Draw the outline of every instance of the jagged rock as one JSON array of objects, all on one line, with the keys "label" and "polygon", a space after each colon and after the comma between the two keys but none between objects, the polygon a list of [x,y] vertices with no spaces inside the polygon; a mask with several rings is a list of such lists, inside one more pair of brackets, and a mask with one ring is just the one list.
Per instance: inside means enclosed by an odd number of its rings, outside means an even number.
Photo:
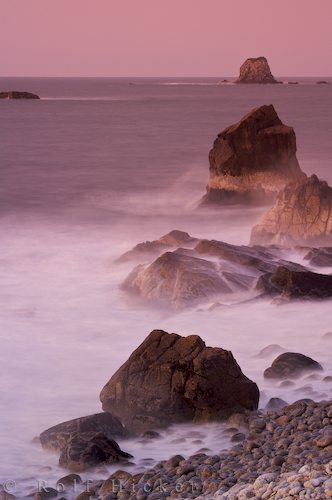
[{"label": "jagged rock", "polygon": [[270,295],[282,294],[291,298],[299,298],[320,299],[327,298],[332,296],[332,276],[315,273],[308,271],[296,271],[290,270],[283,266],[279,266],[272,274],[265,274],[259,278],[256,288]]},{"label": "jagged rock", "polygon": [[84,432],[82,433],[75,433],[71,435],[70,439],[66,445],[62,450],[59,460],[59,465],[75,472],[81,472],[102,463],[109,463],[107,464],[118,462],[132,458],[132,455],[122,451],[117,443],[100,432]]},{"label": "jagged rock", "polygon": [[[193,240],[198,241],[195,247],[190,249],[181,248],[171,252],[167,252],[163,254],[150,264],[137,266],[129,275],[122,285],[122,289],[130,296],[146,301],[153,305],[170,307],[174,309],[189,307],[216,299],[215,307],[222,301],[233,300],[254,299],[253,295],[258,295],[255,286],[259,277],[267,274],[266,284],[268,279],[280,266],[284,266],[290,271],[308,271],[304,266],[281,258],[287,254],[281,247],[271,247],[267,249],[259,246],[254,247],[233,245],[214,240],[199,240],[186,235],[187,240],[191,246]],[[261,284],[262,291],[276,295],[275,285],[270,290],[267,285],[264,290]],[[242,297],[245,292],[249,293],[248,297]]]},{"label": "jagged rock", "polygon": [[110,411],[122,421],[127,429],[133,433],[139,434],[147,430],[169,426],[174,423],[218,421],[226,419],[232,414],[257,409],[259,394],[257,385],[245,376],[230,351],[219,348],[206,347],[202,339],[195,335],[182,337],[174,333],[170,334],[160,330],[154,330],[112,377],[102,390],[100,396],[104,411]]},{"label": "jagged rock", "polygon": [[202,204],[219,203],[240,203],[249,202],[257,205],[269,203],[275,199],[277,193],[290,182],[306,176],[301,170],[296,155],[296,138],[293,128],[283,124],[272,105],[264,105],[251,111],[237,123],[227,128],[219,134],[209,154],[210,174],[207,189],[207,193],[202,200]]},{"label": "jagged rock", "polygon": [[308,260],[310,265],[313,265],[319,267],[331,267],[332,265],[332,247],[322,247],[320,248],[312,248],[304,257],[305,260]]},{"label": "jagged rock", "polygon": [[37,95],[29,92],[13,91],[8,91],[4,92],[0,92],[0,99],[39,99],[41,98]]},{"label": "jagged rock", "polygon": [[251,247],[242,245],[241,246],[229,244],[224,242],[213,240],[200,240],[194,249],[198,254],[207,256],[218,257],[229,262],[237,264],[258,271],[258,274],[267,272],[271,272],[281,265],[285,265],[289,269],[300,271],[302,270],[306,270],[306,268],[296,263],[281,259],[280,258],[281,253],[279,248],[275,247],[265,248],[258,246]]},{"label": "jagged rock", "polygon": [[41,445],[45,448],[60,451],[64,449],[74,434],[87,433],[101,433],[110,439],[117,437],[125,437],[126,432],[120,421],[114,416],[109,413],[100,413],[78,418],[58,424],[44,431],[40,435],[40,439]]},{"label": "jagged rock", "polygon": [[147,266],[139,266],[135,268],[122,285],[122,289],[138,297],[176,308],[181,308],[189,305],[193,305],[199,301],[210,298],[219,293],[231,293],[232,289],[226,279],[222,277],[218,264],[197,257],[192,255],[188,255],[178,250],[174,252],[166,252],[159,257],[151,264]]},{"label": "jagged rock", "polygon": [[291,245],[299,243],[306,244],[323,244],[332,240],[332,188],[324,181],[319,180],[316,175],[288,184],[279,194],[274,206],[267,212],[260,223],[253,228],[251,235],[251,244],[257,244],[266,245],[270,244]]},{"label": "jagged rock", "polygon": [[273,76],[270,69],[267,59],[264,57],[260,57],[256,58],[249,58],[241,65],[239,78],[236,81],[236,83],[263,84],[271,84],[281,83],[276,80]]},{"label": "jagged rock", "polygon": [[180,246],[182,247],[191,248],[197,243],[198,239],[190,236],[188,233],[178,230],[174,230],[156,240],[143,242],[138,244],[132,249],[126,252],[117,259],[116,262],[123,263],[130,261],[143,262],[159,255],[170,248],[176,248]]},{"label": "jagged rock", "polygon": [[280,379],[297,378],[304,374],[305,372],[310,371],[314,371],[323,370],[322,366],[316,361],[311,358],[299,353],[286,352],[280,355],[274,360],[271,366],[264,371],[264,378]]}]

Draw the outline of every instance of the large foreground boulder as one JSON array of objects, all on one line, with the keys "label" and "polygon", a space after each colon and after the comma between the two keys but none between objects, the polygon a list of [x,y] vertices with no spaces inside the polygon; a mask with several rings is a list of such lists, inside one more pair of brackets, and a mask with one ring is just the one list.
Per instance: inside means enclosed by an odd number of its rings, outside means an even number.
[{"label": "large foreground boulder", "polygon": [[288,185],[280,192],[274,206],[266,214],[260,223],[253,228],[251,235],[251,244],[255,244],[266,245],[271,244],[292,245],[300,243],[303,244],[324,244],[332,242],[332,188],[324,181],[319,180],[315,174],[310,177],[302,179]]},{"label": "large foreground boulder", "polygon": [[247,84],[273,84],[280,83],[274,77],[271,72],[267,59],[264,57],[258,57],[256,58],[249,58],[241,65],[239,78],[236,81],[236,83]]},{"label": "large foreground boulder", "polygon": [[0,99],[39,99],[41,98],[37,95],[29,92],[21,91],[7,91],[3,92],[0,92]]},{"label": "large foreground boulder", "polygon": [[296,155],[296,138],[293,128],[283,124],[272,105],[264,105],[251,111],[237,123],[227,128],[219,134],[209,154],[210,174],[206,194],[202,201],[203,204],[217,203],[241,203],[264,204],[273,202],[278,192],[290,182],[306,176],[301,170]]},{"label": "large foreground boulder", "polygon": [[278,356],[273,362],[271,366],[264,371],[264,377],[272,379],[279,379],[298,378],[306,372],[311,371],[320,371],[324,368],[316,361],[309,357],[299,353],[286,352]]},{"label": "large foreground boulder", "polygon": [[114,416],[108,413],[99,413],[91,415],[77,418],[56,425],[44,431],[40,435],[40,439],[41,445],[45,448],[60,451],[64,449],[67,446],[73,435],[88,433],[101,433],[110,439],[121,437],[125,437],[126,432],[121,422]]},{"label": "large foreground boulder", "polygon": [[166,427],[173,423],[190,422],[203,422],[224,420],[232,414],[256,409],[259,401],[259,391],[256,384],[245,376],[230,351],[219,348],[206,347],[202,339],[194,335],[182,337],[174,333],[169,334],[161,330],[154,330],[112,377],[102,390],[100,396],[104,411],[109,411],[121,420],[127,429],[133,433],[139,433],[155,428]]}]

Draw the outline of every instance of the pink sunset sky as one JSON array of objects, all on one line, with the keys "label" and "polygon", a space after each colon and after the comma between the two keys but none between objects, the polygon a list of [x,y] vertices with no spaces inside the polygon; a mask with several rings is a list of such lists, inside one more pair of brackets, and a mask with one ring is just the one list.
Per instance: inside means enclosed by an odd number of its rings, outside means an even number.
[{"label": "pink sunset sky", "polygon": [[2,0],[0,40],[1,52],[0,74],[4,76],[232,76],[238,74],[239,66],[246,58],[264,55],[268,58],[273,74],[277,76],[332,76],[332,0]]}]

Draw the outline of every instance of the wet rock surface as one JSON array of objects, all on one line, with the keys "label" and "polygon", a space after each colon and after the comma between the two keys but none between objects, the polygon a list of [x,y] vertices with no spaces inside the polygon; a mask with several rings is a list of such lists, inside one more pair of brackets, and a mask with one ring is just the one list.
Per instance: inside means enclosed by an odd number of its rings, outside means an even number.
[{"label": "wet rock surface", "polygon": [[125,437],[126,432],[123,426],[119,420],[109,413],[101,413],[95,414],[74,419],[56,425],[44,431],[40,435],[40,439],[41,445],[45,448],[60,451],[65,448],[74,434],[91,433],[103,433],[107,438],[111,439],[119,437]]},{"label": "wet rock surface", "polygon": [[279,379],[298,378],[306,372],[319,371],[323,370],[322,366],[316,361],[309,357],[299,353],[286,352],[278,356],[273,362],[271,366],[264,371],[264,378]]},{"label": "wet rock surface", "polygon": [[132,457],[131,455],[121,450],[119,446],[115,441],[110,439],[102,433],[88,432],[81,433],[76,433],[72,434],[69,440],[63,448],[60,455],[59,461],[59,465],[70,470],[77,472],[81,472],[97,465],[106,463],[108,464],[121,461],[126,460]]},{"label": "wet rock surface", "polygon": [[132,249],[126,252],[117,259],[116,262],[123,263],[132,261],[137,262],[143,262],[159,255],[168,249],[181,247],[192,248],[197,243],[198,239],[190,236],[188,233],[178,230],[174,230],[156,240],[143,242],[138,244]]},{"label": "wet rock surface", "polygon": [[202,259],[195,255],[188,255],[180,250],[173,252],[166,252],[147,267],[138,267],[131,273],[122,285],[122,289],[130,293],[156,303],[168,305],[175,308],[181,308],[190,303],[195,303],[219,293],[223,293],[230,294],[232,290],[227,281],[222,275],[221,271],[215,263]]},{"label": "wet rock surface", "polygon": [[255,205],[272,203],[279,191],[292,181],[303,178],[305,174],[301,171],[296,155],[296,137],[293,128],[283,124],[272,105],[264,105],[249,112],[237,123],[228,127],[219,134],[209,154],[210,174],[206,194],[202,201],[203,204],[214,204],[251,203]]},{"label": "wet rock surface", "polygon": [[301,179],[288,185],[280,192],[274,205],[266,214],[263,218],[253,229],[251,235],[251,244],[267,245],[272,244],[276,244],[292,246],[298,244],[325,245],[332,241],[332,189],[325,181],[319,180],[315,174],[308,178]]},{"label": "wet rock surface", "polygon": [[276,294],[291,298],[321,299],[325,298],[332,297],[332,276],[316,273],[309,271],[297,271],[291,270],[284,266],[279,266],[272,274],[268,273],[258,279],[257,289],[269,294],[270,295]]},{"label": "wet rock surface", "polygon": [[103,389],[100,396],[104,411],[109,411],[120,419],[129,431],[136,434],[159,427],[166,427],[173,423],[223,421],[233,413],[256,409],[258,404],[259,394],[257,386],[242,373],[231,352],[220,348],[206,347],[202,339],[197,336],[182,337],[176,334],[169,334],[161,330],[154,330],[143,342],[113,376]]},{"label": "wet rock surface", "polygon": [[143,500],[185,498],[225,500],[243,500],[247,498],[254,498],[278,500],[291,498],[304,499],[332,498],[332,401],[323,401],[319,403],[300,401],[276,411],[266,413],[254,412],[245,420],[246,429],[241,440],[236,440],[231,449],[212,456],[201,452],[186,458],[180,455],[159,462],[152,468],[140,473],[131,473],[120,469],[91,488],[91,498]]},{"label": "wet rock surface", "polygon": [[[234,245],[215,240],[200,240],[186,235],[187,240],[193,248],[181,248],[163,253],[150,263],[136,266],[123,283],[121,287],[128,297],[140,300],[153,306],[161,306],[173,309],[181,309],[206,304],[211,311],[221,304],[236,303],[261,297],[280,298],[279,304],[292,299],[324,299],[332,296],[332,276],[322,273],[321,259],[330,259],[329,248],[307,248],[298,247],[288,250],[276,245],[265,247],[257,246]],[[294,250],[301,259],[305,255],[304,263],[310,258],[310,265],[315,266],[314,260],[318,259],[317,268],[319,272],[315,272],[296,262],[290,260],[294,255]],[[154,258],[150,254],[150,261]],[[131,251],[123,255],[129,255]]]}]

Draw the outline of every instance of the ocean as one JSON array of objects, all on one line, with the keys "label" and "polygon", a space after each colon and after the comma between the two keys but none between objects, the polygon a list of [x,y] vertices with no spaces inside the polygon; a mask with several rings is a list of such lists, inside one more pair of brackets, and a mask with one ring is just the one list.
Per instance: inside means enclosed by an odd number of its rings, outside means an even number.
[{"label": "ocean", "polygon": [[[197,308],[178,312],[168,312],[130,303],[118,288],[132,267],[113,264],[115,259],[138,242],[155,239],[173,229],[185,230],[194,236],[217,239],[235,244],[248,244],[251,227],[258,221],[265,209],[243,207],[197,208],[208,178],[208,153],[218,132],[238,120],[252,108],[264,104],[273,104],[282,121],[296,130],[299,164],[307,174],[315,173],[332,184],[332,85],[316,85],[317,78],[291,78],[300,85],[220,85],[218,78],[0,78],[1,90],[24,90],[40,94],[41,101],[0,101],[0,169],[1,294],[0,435],[2,458],[0,464],[0,485],[9,480],[16,481],[15,492],[21,496],[34,488],[36,479],[54,480],[65,474],[57,466],[57,455],[43,450],[32,439],[46,428],[68,419],[101,411],[99,392],[111,376],[153,328],[186,335],[199,334],[207,344],[230,349],[246,375],[257,383],[261,391],[261,407],[272,397],[281,397],[290,403],[303,397],[331,398],[331,386],[321,380],[299,380],[294,387],[284,388],[263,378],[263,371],[273,360],[254,357],[262,348],[273,343],[313,357],[324,366],[324,376],[332,374],[329,341],[322,335],[331,330],[331,302],[295,303],[279,306],[265,301],[206,311]],[[143,467],[145,457],[156,461],[178,453],[185,455],[198,451],[189,426],[174,426],[158,443],[124,442],[122,447],[134,455],[135,468]],[[218,425],[199,427],[203,445],[216,452],[230,444]]]}]

